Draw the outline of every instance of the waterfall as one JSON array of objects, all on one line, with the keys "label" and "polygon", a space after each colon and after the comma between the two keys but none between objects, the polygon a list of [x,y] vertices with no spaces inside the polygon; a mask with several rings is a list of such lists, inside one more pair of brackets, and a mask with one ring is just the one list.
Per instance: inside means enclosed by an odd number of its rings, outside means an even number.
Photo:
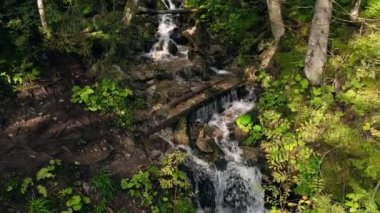
[{"label": "waterfall", "polygon": [[[196,192],[196,202],[198,206],[198,212],[237,213],[260,213],[265,211],[264,206],[264,193],[261,187],[261,174],[258,168],[249,166],[242,156],[242,152],[237,141],[231,138],[231,133],[229,127],[235,121],[237,117],[252,110],[254,106],[255,95],[254,94],[254,88],[245,88],[248,93],[243,94],[239,88],[218,96],[203,105],[193,112],[187,117],[189,137],[190,141],[195,140],[197,136],[194,133],[194,126],[196,123],[209,126],[211,128],[217,129],[222,133],[222,137],[215,137],[214,141],[222,153],[218,160],[214,162],[208,162],[202,158],[202,154],[188,146],[180,145],[176,145],[172,142],[173,136],[171,128],[168,128],[156,134],[167,142],[174,148],[186,151],[189,155],[189,159],[185,164],[187,172]],[[159,37],[159,41],[154,44],[148,55],[151,58],[156,61],[170,61],[182,56],[187,57],[187,48],[176,44],[171,38],[173,31],[178,29],[175,19],[177,15],[171,14],[159,15],[159,25],[157,33]],[[162,0],[163,4],[170,10],[182,8],[182,1],[178,0]],[[169,51],[171,43],[176,45],[180,54],[174,55]],[[211,68],[217,75],[224,75],[229,73],[228,71]]]},{"label": "waterfall", "polygon": [[[167,60],[178,58],[178,56],[187,57],[187,51],[188,53],[187,46],[179,45],[170,37],[173,32],[178,29],[175,19],[178,15],[174,14],[161,14],[163,15],[158,15],[159,23],[158,29],[156,34],[158,35],[158,40],[153,46],[147,56],[152,59],[156,61]],[[183,8],[182,1],[174,0],[162,0],[162,2],[168,10],[175,10]],[[178,50],[178,54],[174,55],[170,52],[170,45],[174,45],[177,50]]]},{"label": "waterfall", "polygon": [[[248,95],[244,98],[240,99],[236,90],[219,97],[220,98],[198,109],[189,118],[191,122],[202,122],[207,123],[210,127],[217,128],[223,132],[223,138],[214,138],[216,145],[222,150],[223,154],[217,162],[207,162],[201,158],[200,154],[190,147],[182,145],[178,146],[172,143],[172,135],[169,129],[163,130],[159,135],[175,148],[185,150],[189,156],[189,160],[186,164],[190,174],[197,196],[198,213],[202,213],[206,209],[210,209],[218,213],[260,213],[265,211],[264,206],[264,193],[261,187],[261,173],[257,167],[250,167],[242,156],[242,151],[239,147],[238,141],[234,140],[230,137],[231,133],[228,127],[240,115],[249,112],[254,106],[254,89],[249,89]],[[223,103],[220,107],[216,106]]]}]

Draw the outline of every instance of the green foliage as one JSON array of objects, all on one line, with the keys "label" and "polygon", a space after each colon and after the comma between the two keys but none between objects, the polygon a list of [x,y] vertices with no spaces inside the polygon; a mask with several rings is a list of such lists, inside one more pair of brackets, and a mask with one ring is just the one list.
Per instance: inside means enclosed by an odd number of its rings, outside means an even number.
[{"label": "green foliage", "polygon": [[245,132],[250,132],[248,131],[252,128],[253,124],[253,121],[251,116],[247,114],[246,114],[239,116],[236,121],[238,127]]},{"label": "green foliage", "polygon": [[28,177],[26,177],[25,179],[24,177],[20,190],[21,194],[25,194],[28,188],[33,185],[33,181],[32,178]]},{"label": "green foliage", "polygon": [[[379,75],[380,41],[378,32],[369,32],[356,36],[351,28],[343,26],[333,32],[332,43],[334,54],[330,57],[326,77],[326,83],[319,86],[310,87],[306,79],[299,72],[303,69],[304,51],[305,43],[299,42],[295,44],[294,39],[300,36],[302,32],[285,39],[275,59],[281,68],[281,74],[275,78],[263,72],[259,73],[257,79],[264,91],[259,98],[258,103],[259,118],[264,136],[261,145],[266,154],[267,163],[271,171],[270,177],[265,177],[264,188],[267,192],[267,202],[282,209],[292,211],[296,209],[303,212],[343,212],[347,209],[353,212],[374,212],[379,204],[378,193],[371,199],[372,189],[376,184],[380,175],[379,158],[378,134],[379,127],[378,116],[380,104],[380,98],[377,92]],[[311,203],[307,204],[305,199],[294,200],[290,201],[288,196],[307,195]],[[347,197],[346,203],[333,203],[343,197]],[[342,186],[346,189],[346,194],[342,194]],[[320,193],[331,193],[326,196]],[[338,83],[339,88],[333,82]]]},{"label": "green foliage", "polygon": [[108,171],[104,170],[100,170],[96,175],[91,178],[90,183],[93,188],[102,195],[102,196],[106,201],[110,201],[111,200],[115,197],[116,193],[116,187],[114,182],[112,179],[111,175]]},{"label": "green foliage", "polygon": [[96,213],[106,213],[108,212],[107,205],[107,201],[104,199],[102,200],[98,203],[96,205],[94,211]]},{"label": "green foliage", "polygon": [[34,198],[30,200],[28,204],[28,213],[51,213],[52,211],[51,205],[49,201],[43,198]]},{"label": "green foliage", "polygon": [[379,18],[380,16],[380,2],[376,0],[367,0],[367,3],[366,8],[363,13],[364,16],[370,18]]},{"label": "green foliage", "polygon": [[68,188],[61,189],[58,193],[59,197],[62,198],[63,198],[72,194],[73,193],[73,189],[70,187],[66,187]]},{"label": "green foliage", "polygon": [[37,185],[36,188],[38,193],[42,195],[42,196],[46,198],[48,194],[46,187],[42,185]]},{"label": "green foliage", "polygon": [[[143,33],[147,31],[144,27],[138,26],[127,26],[123,21],[125,2],[115,1],[95,1],[84,0],[80,1],[52,1],[46,2],[46,7],[47,19],[52,29],[53,34],[52,39],[48,41],[49,46],[53,47],[63,52],[80,56],[83,61],[90,67],[94,64],[96,75],[102,74],[109,77],[110,70],[115,64],[124,67],[129,63],[135,52],[143,52],[143,41],[153,38],[154,32],[147,36]],[[112,7],[112,11],[108,10]]]},{"label": "green foliage", "polygon": [[207,11],[200,16],[201,20],[208,24],[215,35],[224,35],[219,38],[224,40],[227,38],[235,42],[243,40],[246,32],[253,29],[258,23],[260,19],[256,12],[253,8],[243,7],[231,1],[215,0],[208,1],[196,0],[188,0],[184,3],[190,7],[194,7],[204,9]]},{"label": "green foliage", "polygon": [[84,205],[87,205],[91,203],[91,199],[85,196],[77,195],[73,195],[73,196],[69,198],[66,202],[66,207],[67,205],[68,209],[67,211],[64,211],[64,213],[68,213],[74,211],[80,211]]},{"label": "green foliage", "polygon": [[59,160],[50,160],[49,163],[49,165],[40,169],[37,173],[36,176],[36,180],[39,181],[41,180],[54,178],[54,173],[53,173],[56,168],[56,167],[61,165],[61,161]]},{"label": "green foliage", "polygon": [[37,78],[39,74],[38,70],[34,65],[34,63],[38,57],[38,53],[41,48],[41,35],[38,29],[39,23],[37,5],[35,2],[23,0],[19,1],[9,0],[5,0],[0,3],[0,75],[0,96],[10,96],[17,90],[22,90],[24,87],[29,85],[31,81]]},{"label": "green foliage", "polygon": [[163,161],[163,165],[160,169],[155,166],[150,167],[145,171],[141,171],[135,175],[130,179],[121,179],[121,188],[124,190],[128,190],[129,194],[133,197],[139,198],[141,201],[141,206],[150,207],[152,212],[171,212],[175,209],[178,212],[188,213],[196,211],[188,195],[189,191],[189,183],[186,174],[178,169],[178,165],[186,160],[186,154],[177,152],[168,154]]},{"label": "green foliage", "polygon": [[238,128],[239,128],[246,133],[250,132],[250,136],[244,141],[243,142],[244,145],[251,145],[258,141],[262,138],[262,128],[260,125],[256,124],[254,124],[251,116],[246,114],[239,116],[236,121]]},{"label": "green foliage", "polygon": [[95,112],[96,111],[100,111],[111,112],[117,115],[120,119],[120,125],[125,126],[129,125],[133,120],[132,113],[130,107],[130,97],[134,94],[130,89],[121,87],[119,83],[109,79],[104,79],[100,84],[98,83],[92,86],[85,86],[82,88],[78,86],[74,86],[72,90],[72,96],[71,101],[74,103],[81,103],[85,104],[87,110]]}]

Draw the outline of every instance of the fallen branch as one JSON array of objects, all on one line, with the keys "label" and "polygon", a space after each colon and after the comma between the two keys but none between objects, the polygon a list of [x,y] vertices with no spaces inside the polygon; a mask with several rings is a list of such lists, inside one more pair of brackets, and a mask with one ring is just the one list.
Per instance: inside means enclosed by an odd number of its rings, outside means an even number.
[{"label": "fallen branch", "polygon": [[196,13],[204,11],[201,9],[184,9],[166,10],[154,10],[143,7],[139,7],[138,10],[137,14],[141,15],[142,14],[177,14],[192,13]]}]

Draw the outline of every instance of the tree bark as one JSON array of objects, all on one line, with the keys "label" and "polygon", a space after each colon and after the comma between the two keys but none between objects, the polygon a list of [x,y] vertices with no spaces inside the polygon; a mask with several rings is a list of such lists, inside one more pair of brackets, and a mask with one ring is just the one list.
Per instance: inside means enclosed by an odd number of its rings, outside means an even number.
[{"label": "tree bark", "polygon": [[284,34],[285,33],[285,29],[282,17],[281,10],[281,0],[267,0],[268,13],[269,15],[270,23],[273,36],[277,44],[279,42],[281,38]]},{"label": "tree bark", "polygon": [[361,0],[353,0],[353,5],[350,11],[350,18],[352,21],[356,21],[359,15],[360,8],[361,2]]},{"label": "tree bark", "polygon": [[43,0],[37,0],[38,11],[39,13],[42,29],[44,33],[48,34],[49,32],[49,30],[46,18],[44,6]]},{"label": "tree bark", "polygon": [[124,11],[124,16],[123,20],[126,25],[130,25],[131,24],[133,19],[136,14],[136,12],[138,5],[138,1],[140,0],[127,0],[126,5]]},{"label": "tree bark", "polygon": [[321,83],[323,73],[327,59],[327,53],[328,41],[330,26],[332,11],[332,0],[317,0],[314,11],[314,16],[312,22],[305,61],[305,66],[304,71],[307,78],[312,85],[317,85]]}]

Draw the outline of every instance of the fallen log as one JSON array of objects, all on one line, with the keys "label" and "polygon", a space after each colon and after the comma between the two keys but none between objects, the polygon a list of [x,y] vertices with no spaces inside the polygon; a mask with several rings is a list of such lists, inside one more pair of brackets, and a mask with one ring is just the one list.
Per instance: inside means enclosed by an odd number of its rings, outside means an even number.
[{"label": "fallen log", "polygon": [[[216,82],[208,86],[207,89],[203,89],[197,92],[192,98],[186,97],[187,99],[180,103],[176,103],[155,111],[150,114],[149,118],[155,120],[154,124],[150,126],[145,130],[144,135],[151,135],[159,131],[164,128],[169,126],[176,122],[180,117],[185,116],[195,109],[199,107],[209,99],[216,96],[227,92],[242,86],[247,83],[246,80],[241,78],[237,76],[230,76],[223,80],[216,80]],[[164,118],[159,118],[160,110],[166,111],[167,113]]]},{"label": "fallen log", "polygon": [[204,11],[205,10],[199,9],[194,8],[192,9],[184,9],[166,10],[156,10],[150,9],[143,7],[139,7],[138,10],[137,14],[139,15],[144,14],[177,14],[192,13],[196,13]]}]

